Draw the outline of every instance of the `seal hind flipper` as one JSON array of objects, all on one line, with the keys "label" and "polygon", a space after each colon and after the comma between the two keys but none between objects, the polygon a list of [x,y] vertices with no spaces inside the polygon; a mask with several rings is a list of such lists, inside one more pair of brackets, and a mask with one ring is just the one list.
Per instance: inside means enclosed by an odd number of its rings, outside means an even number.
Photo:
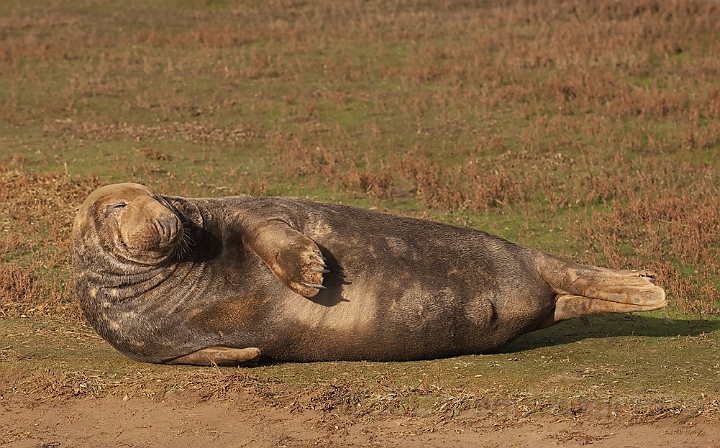
[{"label": "seal hind flipper", "polygon": [[664,307],[666,303],[643,305],[634,305],[587,297],[567,294],[569,295],[556,295],[555,306],[553,312],[540,327],[543,328],[550,326],[561,321],[593,314],[605,313],[609,312],[616,313],[626,313],[646,311],[650,311]]},{"label": "seal hind flipper", "polygon": [[256,365],[261,353],[258,348],[252,347],[239,349],[229,347],[217,346],[202,349],[181,357],[166,361],[165,364],[182,364],[204,366],[227,366],[250,365]]},{"label": "seal hind flipper", "polygon": [[556,293],[554,311],[541,326],[545,327],[563,320],[594,314],[609,312],[616,312],[620,313],[642,311],[650,311],[662,308],[667,304],[664,290],[654,284],[654,275],[651,271],[616,270],[587,265],[582,265],[546,254],[539,254],[535,261],[536,267],[541,276]]},{"label": "seal hind flipper", "polygon": [[320,250],[314,241],[291,227],[286,222],[271,220],[244,234],[243,243],[264,262],[282,283],[295,292],[305,297],[314,297],[322,289],[326,289],[323,285],[323,275],[329,272],[324,258]]}]

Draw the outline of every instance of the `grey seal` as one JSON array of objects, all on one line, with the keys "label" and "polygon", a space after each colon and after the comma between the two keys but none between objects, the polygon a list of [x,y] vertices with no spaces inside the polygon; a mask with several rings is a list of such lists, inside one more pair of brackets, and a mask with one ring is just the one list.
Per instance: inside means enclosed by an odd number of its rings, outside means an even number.
[{"label": "grey seal", "polygon": [[243,196],[216,198],[188,198],[160,195],[139,184],[106,185],[91,193],[81,206],[73,224],[74,276],[77,295],[85,317],[100,335],[122,353],[135,360],[156,363],[210,365],[234,365],[255,362],[261,354],[280,361],[367,360],[392,361],[427,359],[493,352],[523,334],[575,317],[607,312],[653,311],[666,305],[665,294],[648,271],[614,270],[577,263],[521,246],[482,231],[340,205],[299,199]]}]

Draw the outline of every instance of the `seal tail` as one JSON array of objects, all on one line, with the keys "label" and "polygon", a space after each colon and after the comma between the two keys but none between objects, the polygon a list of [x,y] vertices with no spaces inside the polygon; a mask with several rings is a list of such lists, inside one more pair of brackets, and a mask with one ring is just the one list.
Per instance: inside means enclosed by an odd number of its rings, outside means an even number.
[{"label": "seal tail", "polygon": [[535,259],[535,266],[541,276],[556,293],[554,310],[541,327],[546,327],[563,320],[594,314],[609,312],[621,313],[657,310],[667,305],[664,289],[654,284],[654,273],[646,270],[615,270],[575,263],[548,254],[540,253]]}]

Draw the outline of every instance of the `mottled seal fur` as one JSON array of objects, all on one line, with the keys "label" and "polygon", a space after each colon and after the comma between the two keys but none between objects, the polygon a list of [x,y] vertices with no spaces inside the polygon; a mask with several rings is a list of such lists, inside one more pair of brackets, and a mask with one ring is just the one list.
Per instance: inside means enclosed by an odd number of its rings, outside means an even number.
[{"label": "mottled seal fur", "polygon": [[84,315],[101,336],[121,352],[135,360],[158,363],[239,364],[256,360],[260,354],[284,361],[359,360],[416,360],[494,351],[523,334],[570,318],[604,312],[632,312],[658,309],[666,305],[664,290],[652,283],[652,274],[644,271],[620,271],[579,264],[514,244],[485,232],[343,206],[296,199],[241,196],[194,199],[159,195],[139,184],[115,184],[94,190],[80,208],[73,226],[75,286]]}]

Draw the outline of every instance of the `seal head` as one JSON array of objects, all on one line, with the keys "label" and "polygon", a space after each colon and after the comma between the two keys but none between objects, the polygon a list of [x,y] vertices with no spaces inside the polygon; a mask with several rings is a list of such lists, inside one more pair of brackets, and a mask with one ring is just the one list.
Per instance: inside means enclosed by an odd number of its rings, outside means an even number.
[{"label": "seal head", "polygon": [[74,222],[73,233],[74,240],[82,242],[84,247],[102,248],[102,252],[113,255],[125,270],[128,264],[145,265],[158,265],[172,257],[179,247],[185,233],[181,218],[171,203],[140,184],[123,183],[102,187],[93,192],[81,206]]}]

